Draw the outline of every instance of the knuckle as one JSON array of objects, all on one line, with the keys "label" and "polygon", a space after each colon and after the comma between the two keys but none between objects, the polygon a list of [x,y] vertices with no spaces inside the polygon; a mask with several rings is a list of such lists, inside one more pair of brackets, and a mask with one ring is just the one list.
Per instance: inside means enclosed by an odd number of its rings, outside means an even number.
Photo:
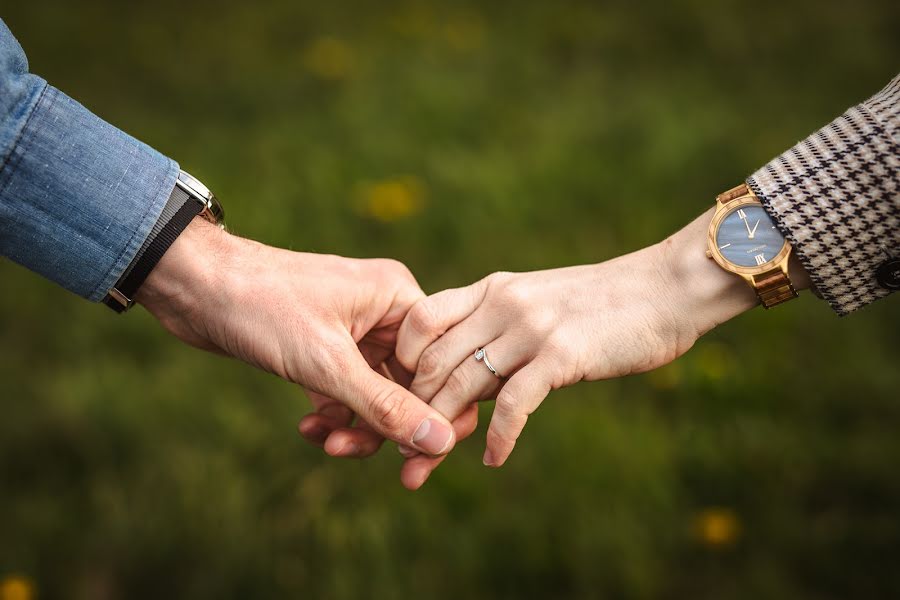
[{"label": "knuckle", "polygon": [[370,259],[374,262],[372,264],[385,273],[393,275],[411,276],[411,273],[405,264],[398,260],[390,258],[379,258],[377,259]]},{"label": "knuckle", "polygon": [[504,388],[500,390],[497,396],[495,406],[495,411],[499,411],[501,416],[505,418],[509,418],[513,416],[518,412],[519,406],[517,399],[512,393]]},{"label": "knuckle", "polygon": [[506,434],[499,431],[497,427],[491,427],[488,431],[486,437],[487,446],[490,448],[505,448],[510,442],[514,442],[516,439],[509,439]]},{"label": "knuckle", "polygon": [[432,334],[439,333],[438,328],[436,315],[429,299],[426,298],[413,306],[410,310],[407,318],[412,328],[420,334],[427,336],[431,336]]},{"label": "knuckle", "polygon": [[374,258],[376,259],[371,259],[375,265],[385,269],[393,270],[404,265],[398,260],[391,258]]},{"label": "knuckle", "polygon": [[522,412],[520,403],[510,394],[501,390],[495,408],[495,413],[500,410],[501,419],[493,421],[488,433],[488,444],[510,445],[515,443],[524,428],[528,415]]},{"label": "knuckle", "polygon": [[548,335],[544,343],[545,353],[552,357],[558,361],[566,362],[575,358],[572,353],[572,344],[562,332],[554,331]]},{"label": "knuckle", "polygon": [[345,258],[331,255],[327,255],[326,262],[327,268],[336,274],[347,278],[358,279],[365,277],[367,270],[367,261],[363,259]]},{"label": "knuckle", "polygon": [[523,325],[529,334],[543,338],[547,338],[553,331],[557,321],[554,315],[548,311],[536,310],[532,309],[527,311],[522,320]]},{"label": "knuckle", "polygon": [[420,357],[416,370],[417,375],[423,378],[428,379],[435,377],[440,371],[443,364],[442,356],[440,351],[432,346],[425,350]]},{"label": "knuckle", "polygon": [[529,404],[528,399],[517,396],[514,392],[503,389],[498,393],[497,400],[497,404],[502,412],[502,414],[508,422],[518,428],[523,427],[525,422],[534,410]]},{"label": "knuckle", "polygon": [[529,287],[515,280],[507,279],[501,283],[497,287],[495,295],[496,301],[503,306],[506,310],[515,311],[516,313],[527,314],[526,310],[532,299],[532,293]]},{"label": "knuckle", "polygon": [[399,390],[392,388],[387,388],[379,393],[373,398],[370,408],[373,414],[373,421],[382,431],[391,432],[396,432],[402,429],[408,420],[408,412],[404,404],[402,395]]},{"label": "knuckle", "polygon": [[461,367],[451,373],[445,385],[445,389],[455,398],[459,398],[471,393],[472,389],[470,380],[468,376]]},{"label": "knuckle", "polygon": [[506,271],[498,271],[492,273],[485,277],[482,281],[489,285],[500,285],[512,278],[513,273]]}]

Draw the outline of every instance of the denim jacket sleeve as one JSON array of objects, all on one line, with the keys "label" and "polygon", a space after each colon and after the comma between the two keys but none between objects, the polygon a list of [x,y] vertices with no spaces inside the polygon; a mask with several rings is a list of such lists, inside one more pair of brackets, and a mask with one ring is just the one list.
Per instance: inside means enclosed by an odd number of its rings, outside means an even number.
[{"label": "denim jacket sleeve", "polygon": [[92,301],[100,301],[119,278],[150,233],[174,187],[179,167],[175,162],[92,114],[87,109],[29,71],[26,56],[6,25],[0,19],[0,254]]}]

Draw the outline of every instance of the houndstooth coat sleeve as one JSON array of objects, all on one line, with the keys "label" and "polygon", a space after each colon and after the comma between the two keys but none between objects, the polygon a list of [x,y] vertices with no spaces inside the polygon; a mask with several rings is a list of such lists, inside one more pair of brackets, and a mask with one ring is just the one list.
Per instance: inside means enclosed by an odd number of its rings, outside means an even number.
[{"label": "houndstooth coat sleeve", "polygon": [[889,257],[900,255],[900,78],[899,74],[882,91],[848,111],[755,172],[747,181],[779,228],[791,244],[818,292],[838,314],[844,315],[891,293],[879,283],[875,270]]}]

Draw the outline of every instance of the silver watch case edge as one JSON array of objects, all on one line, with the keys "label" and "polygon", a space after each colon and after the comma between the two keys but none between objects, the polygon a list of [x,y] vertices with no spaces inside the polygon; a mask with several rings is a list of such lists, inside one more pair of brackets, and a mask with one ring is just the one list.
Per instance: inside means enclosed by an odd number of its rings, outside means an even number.
[{"label": "silver watch case edge", "polygon": [[180,170],[175,183],[180,188],[196,200],[203,205],[200,215],[208,221],[224,229],[224,210],[215,196],[205,185],[192,175],[183,170]]}]

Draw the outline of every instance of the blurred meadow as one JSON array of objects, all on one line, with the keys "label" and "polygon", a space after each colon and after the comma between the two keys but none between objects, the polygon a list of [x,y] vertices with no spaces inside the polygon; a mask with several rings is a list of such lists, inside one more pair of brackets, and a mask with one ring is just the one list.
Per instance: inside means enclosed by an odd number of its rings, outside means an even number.
[{"label": "blurred meadow", "polygon": [[[294,432],[309,403],[298,388],[249,367],[179,345],[139,309],[123,317],[79,299],[7,261],[0,268],[0,600],[64,598],[567,598],[816,599],[900,597],[900,303],[891,297],[843,319],[810,294],[773,312],[753,311],[713,331],[682,359],[655,373],[555,391],[531,420],[508,465],[496,472],[480,465],[488,404],[480,427],[416,494],[399,486],[400,455],[390,447],[363,463],[329,459]],[[209,185],[223,201],[231,231],[283,247],[356,256],[391,256],[406,262],[428,292],[471,282],[495,270],[531,270],[607,259],[658,241],[694,217],[761,164],[882,87],[900,69],[900,3],[887,1],[489,2],[221,2],[3,1],[0,15],[20,40],[35,71],[112,123],[161,150]]]}]

